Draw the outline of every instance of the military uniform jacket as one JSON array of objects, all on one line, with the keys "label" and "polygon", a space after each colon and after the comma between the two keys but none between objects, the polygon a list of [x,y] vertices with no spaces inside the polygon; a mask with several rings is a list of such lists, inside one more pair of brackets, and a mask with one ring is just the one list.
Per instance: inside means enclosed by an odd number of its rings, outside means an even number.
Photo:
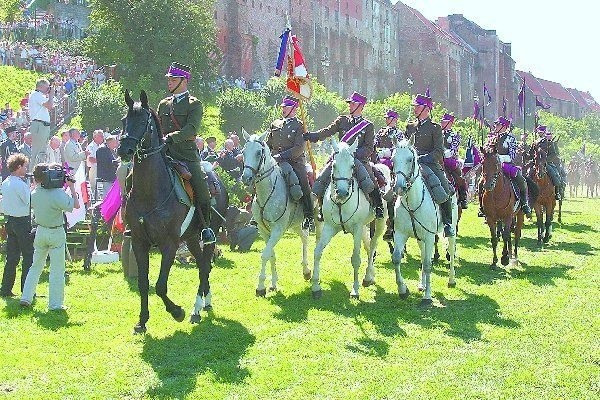
[{"label": "military uniform jacket", "polygon": [[[359,143],[357,149],[354,155],[356,159],[363,161],[364,163],[368,163],[374,150],[375,137],[373,124],[370,122],[363,129],[348,142],[348,144],[353,144],[358,137]],[[337,134],[339,140],[353,127],[364,118],[361,116],[354,118],[349,115],[342,115],[335,120],[327,127],[315,132],[318,135],[319,141]]]},{"label": "military uniform jacket", "polygon": [[547,162],[556,166],[560,165],[560,159],[559,154],[558,147],[556,142],[550,139],[544,137],[539,139],[530,149],[530,157],[533,158],[534,156],[535,149],[540,148],[547,153]]},{"label": "military uniform jacket", "polygon": [[509,155],[512,163],[514,163],[517,151],[517,143],[516,139],[512,134],[508,133],[502,133],[498,138],[496,145],[496,150],[499,155]]},{"label": "military uniform jacket", "polygon": [[290,162],[300,162],[304,165],[304,144],[303,133],[304,131],[302,122],[297,117],[281,119],[275,120],[271,125],[267,140],[267,144],[274,155],[279,154],[282,160]]},{"label": "military uniform jacket", "polygon": [[443,159],[444,149],[444,138],[441,127],[439,124],[432,122],[430,118],[428,118],[422,121],[415,121],[407,125],[405,136],[409,139],[414,136],[414,144],[419,156],[426,155],[431,155],[432,159],[441,164]]},{"label": "military uniform jacket", "polygon": [[[187,94],[182,97],[178,102],[174,102],[173,96],[163,99],[158,106],[158,113],[164,138],[168,136],[173,137],[173,142],[167,144],[167,152],[173,157],[179,160],[188,161],[199,161],[200,157],[195,143],[195,139],[200,127],[203,114],[202,103],[194,97]],[[173,110],[173,116],[181,128],[179,131],[170,117],[171,109]]]}]

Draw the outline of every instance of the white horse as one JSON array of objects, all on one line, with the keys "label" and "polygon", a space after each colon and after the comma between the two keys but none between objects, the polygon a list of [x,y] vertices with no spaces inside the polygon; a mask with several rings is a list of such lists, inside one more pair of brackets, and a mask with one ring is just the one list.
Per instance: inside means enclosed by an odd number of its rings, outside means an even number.
[{"label": "white horse", "polygon": [[[392,255],[392,261],[395,267],[396,279],[400,298],[405,299],[409,296],[409,291],[401,275],[400,266],[406,243],[409,237],[416,237],[421,251],[421,278],[418,290],[424,290],[421,305],[428,305],[432,304],[431,291],[431,274],[435,235],[444,232],[439,207],[434,201],[425,185],[417,159],[418,156],[412,142],[405,140],[398,141],[394,140],[394,149],[392,157],[393,169],[396,181],[394,187],[394,192],[398,195],[395,205],[394,238],[394,251]],[[454,269],[455,247],[455,237],[448,237],[448,250],[450,261],[448,287],[455,287],[455,273]],[[458,214],[456,199],[452,199],[452,226],[456,229]]]},{"label": "white horse", "polygon": [[[322,206],[322,212],[324,221],[322,230],[314,251],[314,267],[312,285],[312,296],[316,299],[320,298],[322,293],[319,281],[320,275],[320,260],[324,249],[333,237],[342,230],[353,235],[354,245],[351,261],[354,271],[354,282],[351,294],[352,298],[359,298],[359,286],[358,275],[361,262],[360,251],[361,239],[368,254],[368,264],[363,282],[363,286],[367,287],[375,283],[374,257],[378,241],[386,228],[385,219],[376,219],[374,236],[369,239],[369,223],[375,219],[374,210],[363,191],[359,188],[357,179],[353,175],[354,165],[354,153],[358,145],[358,139],[352,145],[342,142],[338,144],[333,140],[334,153],[332,166],[331,181],[325,193]],[[389,170],[387,170],[388,180],[389,182]],[[383,215],[388,215],[385,209]]]},{"label": "white horse", "polygon": [[243,150],[244,168],[241,180],[247,185],[253,185],[255,189],[255,195],[252,205],[252,215],[258,226],[259,232],[265,241],[265,247],[262,252],[261,260],[262,264],[256,291],[256,296],[265,296],[266,263],[270,260],[271,270],[271,283],[270,290],[277,291],[277,279],[276,262],[274,247],[286,231],[291,228],[299,233],[302,243],[302,263],[304,279],[309,280],[311,276],[307,258],[308,246],[308,230],[302,230],[301,225],[304,218],[303,209],[300,203],[291,201],[286,183],[279,166],[272,156],[269,148],[265,142],[266,134],[249,136],[244,130],[243,132],[246,143]]}]

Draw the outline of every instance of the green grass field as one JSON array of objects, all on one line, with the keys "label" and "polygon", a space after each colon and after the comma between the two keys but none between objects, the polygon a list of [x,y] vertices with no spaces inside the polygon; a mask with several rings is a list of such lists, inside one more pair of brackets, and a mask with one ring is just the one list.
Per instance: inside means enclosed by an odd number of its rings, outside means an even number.
[{"label": "green grass field", "polygon": [[[336,236],[322,259],[323,298],[315,302],[301,273],[299,240],[290,234],[277,246],[281,291],[257,299],[254,294],[263,242],[256,242],[249,254],[230,253],[227,248],[211,274],[214,311],[196,325],[174,322],[152,289],[148,332],[144,337],[131,334],[140,309],[135,280],[125,281],[119,264],[96,266],[91,273],[83,273],[80,262],[68,266],[71,273],[66,294],[67,312],[46,312],[47,297],[39,298],[32,311],[20,311],[17,299],[0,300],[0,397],[10,399],[109,399],[114,398],[293,399],[597,399],[600,395],[599,231],[600,225],[599,200],[574,199],[564,202],[563,224],[556,226],[551,244],[537,250],[533,223],[527,225],[519,267],[490,270],[491,252],[485,228],[472,205],[462,219],[456,289],[448,289],[445,264],[435,266],[433,282],[434,306],[428,309],[419,308],[417,245],[409,241],[408,265],[404,270],[412,293],[407,301],[399,300],[387,248],[382,243],[377,261],[377,287],[362,289],[360,301],[348,298],[351,281],[350,236]],[[175,264],[168,286],[173,299],[190,311],[197,287],[197,272],[193,267]],[[151,283],[158,277],[158,257],[152,258]],[[37,294],[47,295],[46,273]]]}]

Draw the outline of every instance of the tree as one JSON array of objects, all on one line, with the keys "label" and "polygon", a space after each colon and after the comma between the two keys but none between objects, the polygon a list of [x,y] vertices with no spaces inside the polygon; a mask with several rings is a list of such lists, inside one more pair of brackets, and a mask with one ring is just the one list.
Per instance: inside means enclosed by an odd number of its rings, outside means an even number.
[{"label": "tree", "polygon": [[[141,88],[155,93],[165,89],[164,74],[171,62],[175,61],[188,65],[192,68],[191,90],[196,93],[204,92],[215,75],[216,66],[220,57],[216,43],[216,31],[213,18],[214,0],[171,0],[167,2],[159,0],[118,1],[110,0],[91,0],[90,35],[86,40],[86,53],[102,65],[116,64],[123,85],[137,92]],[[152,87],[141,87],[148,82],[152,82]]]},{"label": "tree", "polygon": [[77,98],[78,104],[82,118],[82,128],[90,132],[96,129],[103,129],[108,126],[112,129],[120,127],[120,118],[124,116],[125,106],[122,86],[117,82],[109,82],[104,84],[97,88],[89,81],[77,90]]},{"label": "tree", "polygon": [[22,0],[3,0],[0,3],[0,22],[12,22],[20,19],[22,15],[21,10],[21,6]]}]

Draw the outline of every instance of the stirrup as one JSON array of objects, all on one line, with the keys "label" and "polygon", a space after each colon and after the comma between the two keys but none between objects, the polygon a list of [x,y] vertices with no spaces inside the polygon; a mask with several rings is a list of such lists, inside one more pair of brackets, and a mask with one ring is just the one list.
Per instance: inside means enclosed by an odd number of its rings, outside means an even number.
[{"label": "stirrup", "polygon": [[445,224],[444,227],[444,236],[447,237],[451,237],[455,236],[455,231],[451,224]]},{"label": "stirrup", "polygon": [[467,209],[468,208],[468,204],[466,200],[463,200],[459,201],[459,204],[463,210]]},{"label": "stirrup", "polygon": [[478,217],[485,217],[485,214],[482,208],[480,208],[478,212]]},{"label": "stirrup", "polygon": [[203,229],[202,230],[200,234],[200,239],[203,243],[205,245],[212,244],[216,242],[216,237],[212,228],[208,227]]},{"label": "stirrup", "polygon": [[531,218],[532,211],[530,206],[526,203],[525,203],[521,205],[521,209],[527,218]]},{"label": "stirrup", "polygon": [[314,228],[314,220],[312,215],[310,216],[306,216],[302,224],[302,229],[305,230],[310,230],[313,226]]}]

